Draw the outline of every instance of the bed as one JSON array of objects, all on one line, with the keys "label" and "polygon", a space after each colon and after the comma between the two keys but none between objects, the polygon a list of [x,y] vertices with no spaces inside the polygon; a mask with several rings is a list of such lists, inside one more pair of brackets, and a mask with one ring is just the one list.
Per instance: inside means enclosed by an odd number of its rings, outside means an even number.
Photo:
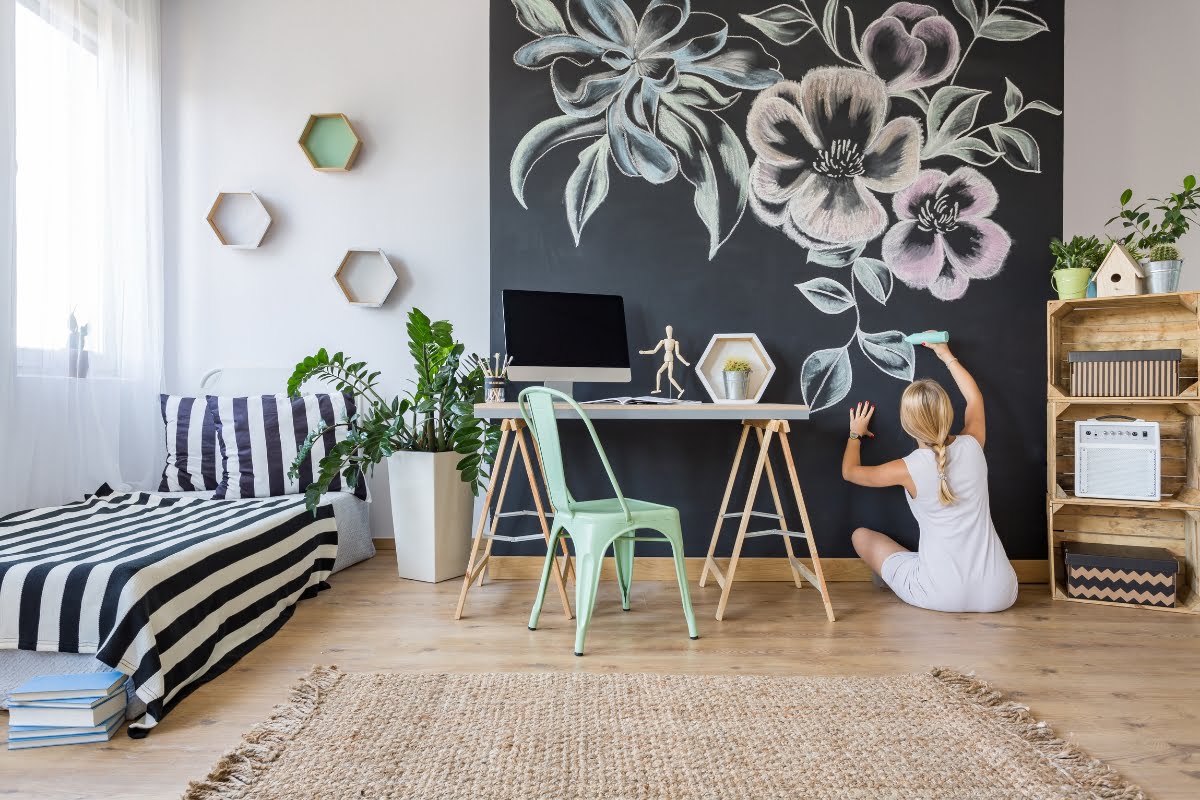
[{"label": "bed", "polygon": [[[27,512],[0,520],[0,700],[30,676],[110,670],[97,656],[131,674],[127,713],[132,737],[143,735],[191,691],[217,676],[269,636],[290,617],[297,601],[326,588],[329,576],[375,555],[365,501],[345,491],[327,494],[315,515],[305,510],[301,495],[253,500],[211,500],[209,492],[123,492],[53,509]],[[251,389],[247,381],[280,386],[280,370],[239,370],[222,382],[206,375],[205,391],[235,393]],[[71,566],[55,570],[22,565],[34,553],[52,552]],[[94,590],[114,569],[121,569],[126,588],[115,597]],[[160,547],[164,530],[187,532],[186,546]],[[106,636],[86,635],[100,627]],[[138,522],[155,518],[154,526]]]}]

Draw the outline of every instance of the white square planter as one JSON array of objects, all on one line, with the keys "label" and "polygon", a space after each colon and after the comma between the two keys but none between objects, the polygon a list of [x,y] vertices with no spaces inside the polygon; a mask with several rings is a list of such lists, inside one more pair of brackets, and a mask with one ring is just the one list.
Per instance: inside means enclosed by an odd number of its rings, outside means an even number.
[{"label": "white square planter", "polygon": [[399,452],[387,459],[398,574],[402,578],[434,583],[464,575],[470,549],[473,500],[469,485],[461,480],[456,466],[461,457],[458,453]]}]

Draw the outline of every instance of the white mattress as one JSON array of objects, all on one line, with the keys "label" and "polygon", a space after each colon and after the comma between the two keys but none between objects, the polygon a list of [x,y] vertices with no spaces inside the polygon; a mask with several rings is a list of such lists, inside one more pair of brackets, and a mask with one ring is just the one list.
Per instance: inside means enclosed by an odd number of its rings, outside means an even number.
[{"label": "white mattress", "polygon": [[[41,675],[72,674],[105,671],[112,669],[87,654],[63,653],[20,650],[0,650],[0,707],[6,708],[9,693],[30,678]],[[370,531],[368,517],[369,503],[351,494],[344,492],[329,492],[322,500],[322,505],[332,505],[338,532],[338,552],[333,568],[334,573],[372,557],[376,554]],[[138,718],[145,713],[145,705],[132,692],[132,684],[129,684],[129,702],[126,715],[128,719]],[[183,492],[179,493],[153,493],[173,496],[210,497],[210,492]]]}]

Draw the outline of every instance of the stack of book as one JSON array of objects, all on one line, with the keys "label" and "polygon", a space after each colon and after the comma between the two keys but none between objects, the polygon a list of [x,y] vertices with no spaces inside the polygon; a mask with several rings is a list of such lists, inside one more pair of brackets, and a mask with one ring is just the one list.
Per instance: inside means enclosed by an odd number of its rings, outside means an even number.
[{"label": "stack of book", "polygon": [[13,691],[9,698],[9,735],[8,746],[9,750],[109,741],[125,718],[127,676],[116,671],[76,675],[45,676],[32,679]]}]

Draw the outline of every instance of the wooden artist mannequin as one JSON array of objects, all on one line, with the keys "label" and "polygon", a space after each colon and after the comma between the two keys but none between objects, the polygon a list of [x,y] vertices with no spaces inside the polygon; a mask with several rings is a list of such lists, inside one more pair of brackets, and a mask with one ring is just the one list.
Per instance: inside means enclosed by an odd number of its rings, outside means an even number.
[{"label": "wooden artist mannequin", "polygon": [[638,351],[644,355],[652,355],[662,349],[664,353],[663,365],[659,369],[656,375],[656,388],[650,393],[655,394],[662,393],[661,386],[661,378],[665,370],[669,383],[679,392],[677,399],[682,397],[684,389],[673,377],[674,362],[676,358],[688,367],[692,366],[681,354],[678,341],[673,336],[673,328],[670,324],[665,327],[665,338],[659,341],[653,349]]}]

